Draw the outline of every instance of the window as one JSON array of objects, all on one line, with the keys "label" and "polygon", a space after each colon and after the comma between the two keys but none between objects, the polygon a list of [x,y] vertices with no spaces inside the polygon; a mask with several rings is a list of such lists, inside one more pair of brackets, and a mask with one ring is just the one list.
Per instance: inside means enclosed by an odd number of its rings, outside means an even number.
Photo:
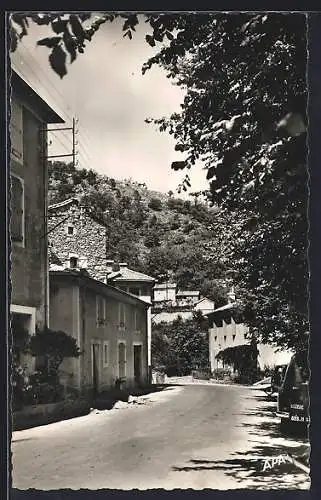
[{"label": "window", "polygon": [[68,225],[67,228],[67,234],[70,235],[74,235],[75,233],[75,229],[73,225]]},{"label": "window", "polygon": [[109,342],[105,341],[103,343],[103,363],[104,367],[107,367],[108,365],[109,360],[108,343]]},{"label": "window", "polygon": [[234,343],[236,336],[234,333],[232,337]]},{"label": "window", "polygon": [[78,258],[76,257],[70,257],[69,262],[71,270],[72,269],[78,268]]},{"label": "window", "polygon": [[139,296],[140,294],[140,289],[137,287],[130,287],[129,289],[129,293],[133,294],[134,295]]},{"label": "window", "polygon": [[23,109],[21,104],[14,99],[12,99],[11,104],[10,134],[11,148],[11,154],[14,159],[21,164],[23,164]]},{"label": "window", "polygon": [[125,304],[121,303],[119,305],[119,326],[120,328],[124,328],[125,326],[125,319],[126,321],[125,314]]},{"label": "window", "polygon": [[146,296],[150,295],[149,294],[148,289],[145,285],[142,289],[141,294],[141,295]]},{"label": "window", "polygon": [[13,241],[17,242],[24,243],[24,184],[22,179],[14,175],[11,175],[11,236]]},{"label": "window", "polygon": [[227,338],[226,334],[224,337],[224,342],[226,342]]},{"label": "window", "polygon": [[106,316],[106,302],[104,297],[97,295],[96,298],[96,314],[97,326],[100,326],[105,324]]},{"label": "window", "polygon": [[214,339],[215,343],[217,340],[217,336],[215,336]]}]

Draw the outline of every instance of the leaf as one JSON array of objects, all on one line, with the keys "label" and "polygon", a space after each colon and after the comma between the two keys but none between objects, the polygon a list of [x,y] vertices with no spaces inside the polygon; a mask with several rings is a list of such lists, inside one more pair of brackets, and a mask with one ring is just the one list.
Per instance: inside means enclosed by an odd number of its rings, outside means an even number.
[{"label": "leaf", "polygon": [[210,167],[208,170],[206,177],[207,180],[209,180],[213,178],[215,174],[215,167]]},{"label": "leaf", "polygon": [[86,34],[81,23],[76,15],[71,15],[70,18],[70,24],[73,32],[76,37],[79,41],[83,41],[86,35]]},{"label": "leaf", "polygon": [[66,30],[68,22],[69,21],[65,21],[59,20],[51,23],[51,26],[54,32],[58,34],[61,33],[62,33]]},{"label": "leaf", "polygon": [[56,46],[52,51],[50,55],[49,56],[49,61],[52,68],[60,77],[61,78],[67,74],[66,65],[66,54],[62,48],[61,46]]},{"label": "leaf", "polygon": [[126,33],[122,36],[125,37],[127,36],[131,41],[132,37],[132,34],[130,30],[126,31]]},{"label": "leaf", "polygon": [[169,40],[173,40],[174,39],[174,35],[169,31],[166,31],[166,35]]},{"label": "leaf", "polygon": [[57,46],[60,42],[61,41],[61,37],[59,36],[57,37],[44,38],[37,41],[37,45],[44,46],[51,48],[53,48]]},{"label": "leaf", "polygon": [[77,55],[76,48],[76,43],[73,38],[68,31],[66,31],[63,36],[63,40],[66,48],[68,52],[70,55],[70,61],[71,63],[75,60]]},{"label": "leaf", "polygon": [[153,47],[156,45],[155,42],[154,38],[150,35],[146,35],[146,37],[145,38],[148,44]]},{"label": "leaf", "polygon": [[181,170],[185,169],[187,165],[186,161],[174,161],[176,162],[172,162],[171,167],[173,170],[178,171],[176,170]]}]

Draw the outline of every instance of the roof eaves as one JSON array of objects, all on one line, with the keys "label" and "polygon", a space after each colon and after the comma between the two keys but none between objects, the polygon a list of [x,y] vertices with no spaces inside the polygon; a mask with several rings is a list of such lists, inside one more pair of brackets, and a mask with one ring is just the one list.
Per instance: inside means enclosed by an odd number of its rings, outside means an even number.
[{"label": "roof eaves", "polygon": [[55,111],[51,108],[45,100],[41,98],[39,94],[13,69],[11,72],[10,82],[13,90],[19,97],[32,105],[35,109],[41,119],[46,123],[50,123],[54,124],[61,123],[65,123],[65,120]]}]

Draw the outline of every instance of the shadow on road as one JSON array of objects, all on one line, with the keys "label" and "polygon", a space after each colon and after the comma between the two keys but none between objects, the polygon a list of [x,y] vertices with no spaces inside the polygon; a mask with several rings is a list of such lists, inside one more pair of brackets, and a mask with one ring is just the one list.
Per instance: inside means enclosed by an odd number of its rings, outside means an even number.
[{"label": "shadow on road", "polygon": [[274,415],[275,408],[272,403],[264,404],[264,398],[253,396],[259,403],[257,407],[251,408],[239,414],[241,421],[238,427],[244,427],[249,437],[250,449],[246,451],[241,450],[230,453],[228,457],[222,460],[210,459],[191,459],[185,466],[173,466],[172,470],[178,472],[207,471],[223,471],[225,475],[240,484],[240,488],[259,489],[309,489],[309,475],[292,462],[290,457],[298,457],[308,449],[309,443],[305,435],[285,435],[280,432],[279,420]]}]

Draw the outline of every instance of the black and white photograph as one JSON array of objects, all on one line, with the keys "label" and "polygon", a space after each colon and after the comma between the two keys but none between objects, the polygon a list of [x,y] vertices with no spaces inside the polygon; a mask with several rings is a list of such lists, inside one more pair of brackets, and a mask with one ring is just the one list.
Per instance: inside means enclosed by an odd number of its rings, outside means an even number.
[{"label": "black and white photograph", "polygon": [[308,15],[303,12],[142,12],[66,12],[7,12],[8,42],[8,162],[10,253],[9,333],[11,392],[11,481],[13,490],[205,490],[310,490],[310,368],[309,271],[308,67]]}]

